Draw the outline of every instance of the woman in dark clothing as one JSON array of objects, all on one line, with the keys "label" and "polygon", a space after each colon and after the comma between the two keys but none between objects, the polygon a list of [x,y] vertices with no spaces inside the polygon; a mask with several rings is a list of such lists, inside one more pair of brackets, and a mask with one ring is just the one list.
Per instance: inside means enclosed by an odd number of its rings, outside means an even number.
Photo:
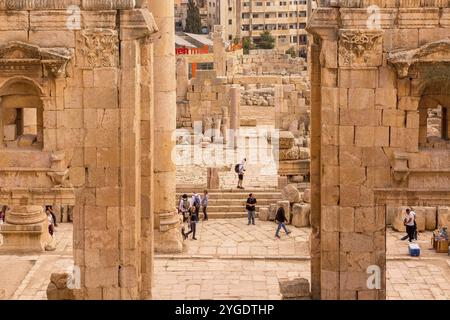
[{"label": "woman in dark clothing", "polygon": [[59,226],[57,224],[57,222],[56,217],[52,209],[52,206],[48,205],[50,206],[46,206],[46,212],[49,212],[51,215],[53,219],[54,228],[55,227]]},{"label": "woman in dark clothing", "polygon": [[285,215],[285,211],[283,207],[280,207],[277,211],[276,218],[277,219],[275,219],[278,224],[278,225],[275,236],[278,238],[280,238],[279,233],[282,227],[285,231],[288,236],[291,232],[286,229],[285,223],[287,220]]},{"label": "woman in dark clothing", "polygon": [[187,239],[190,233],[191,234],[192,232],[193,236],[192,239],[195,240],[197,240],[195,236],[196,234],[196,225],[198,221],[198,216],[197,211],[195,207],[191,207],[190,210],[189,223],[190,227],[190,231],[184,234],[184,238]]}]

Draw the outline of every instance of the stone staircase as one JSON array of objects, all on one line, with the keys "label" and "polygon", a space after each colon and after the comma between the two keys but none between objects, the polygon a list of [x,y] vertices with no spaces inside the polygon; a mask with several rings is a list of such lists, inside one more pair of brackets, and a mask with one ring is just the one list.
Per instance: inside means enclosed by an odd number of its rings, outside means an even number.
[{"label": "stone staircase", "polygon": [[[209,194],[208,217],[211,218],[238,218],[247,217],[247,213],[245,206],[249,193],[253,193],[257,201],[256,212],[256,216],[258,216],[259,207],[267,207],[271,204],[281,199],[281,194],[280,190],[274,189],[246,189],[242,190],[238,189],[223,189],[221,190],[208,190]],[[197,188],[183,188],[177,188],[177,201],[176,205],[178,206],[182,194],[186,193],[191,198],[194,191],[198,192],[201,195],[203,195],[203,189]]]}]

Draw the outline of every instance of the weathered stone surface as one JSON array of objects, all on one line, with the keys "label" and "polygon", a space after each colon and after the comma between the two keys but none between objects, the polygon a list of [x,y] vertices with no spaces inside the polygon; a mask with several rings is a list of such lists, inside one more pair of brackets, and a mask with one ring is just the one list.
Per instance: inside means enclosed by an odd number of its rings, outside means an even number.
[{"label": "weathered stone surface", "polygon": [[279,133],[279,148],[282,149],[290,149],[294,146],[295,142],[295,138],[293,134],[291,132],[287,131],[282,131],[280,132]]},{"label": "weathered stone surface", "polygon": [[437,216],[437,220],[438,228],[440,228],[444,226],[450,227],[450,207],[443,206],[439,206],[441,207],[438,207]]},{"label": "weathered stone surface", "polygon": [[295,185],[291,184],[288,185],[282,189],[282,199],[285,200],[289,201],[292,205],[292,203],[297,203],[301,201],[301,194]]},{"label": "weathered stone surface", "polygon": [[416,214],[416,219],[417,229],[420,233],[421,232],[425,231],[426,227],[426,209],[423,207],[413,207],[412,209]]},{"label": "weathered stone surface", "polygon": [[271,204],[269,207],[269,211],[268,220],[273,221],[274,221],[276,216],[277,204]]},{"label": "weathered stone surface", "polygon": [[285,299],[309,299],[311,294],[310,289],[310,285],[308,280],[303,278],[300,278],[292,280],[280,280],[279,282],[280,292],[284,300]]},{"label": "weathered stone surface", "polygon": [[406,215],[406,209],[410,207],[400,207],[396,208],[396,209],[395,215],[392,227],[393,225],[394,230],[401,232],[406,232],[406,228],[404,225],[404,219]]},{"label": "weathered stone surface", "polygon": [[311,189],[308,188],[304,190],[303,195],[303,201],[306,203],[311,203]]},{"label": "weathered stone surface", "polygon": [[265,221],[269,220],[269,208],[261,207],[263,208],[259,208],[259,212],[258,216],[260,220]]},{"label": "weathered stone surface", "polygon": [[295,203],[292,207],[292,220],[291,224],[296,227],[309,227],[310,225],[310,212],[311,208],[310,204],[301,204]]}]

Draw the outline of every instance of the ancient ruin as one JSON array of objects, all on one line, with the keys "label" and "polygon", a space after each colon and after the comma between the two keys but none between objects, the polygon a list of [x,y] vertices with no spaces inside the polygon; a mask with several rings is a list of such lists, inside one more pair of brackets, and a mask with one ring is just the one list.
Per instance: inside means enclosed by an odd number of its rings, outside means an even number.
[{"label": "ancient ruin", "polygon": [[[319,0],[308,17],[309,47],[307,58],[293,57],[284,50],[243,50],[241,46],[229,43],[231,27],[216,25],[209,36],[210,48],[176,48],[175,24],[182,26],[184,13],[174,19],[174,0],[122,0],[0,1],[0,267],[12,272],[0,275],[0,299],[192,299],[320,299],[327,300],[450,299],[450,264],[448,257],[450,214],[450,147],[450,3],[440,0],[351,0]],[[208,190],[208,217],[198,208],[197,238],[181,237],[187,223],[179,206],[186,193],[189,209],[195,208],[195,192],[205,197]],[[427,260],[407,255],[405,209],[413,209],[419,237],[413,240]],[[285,212],[287,229],[278,238],[276,219],[279,208]],[[244,189],[237,188],[236,166],[245,160]],[[251,193],[257,200],[254,226],[246,206]],[[47,206],[53,206],[56,222],[61,224],[53,235]],[[269,1],[261,4],[261,12],[276,10]]]}]

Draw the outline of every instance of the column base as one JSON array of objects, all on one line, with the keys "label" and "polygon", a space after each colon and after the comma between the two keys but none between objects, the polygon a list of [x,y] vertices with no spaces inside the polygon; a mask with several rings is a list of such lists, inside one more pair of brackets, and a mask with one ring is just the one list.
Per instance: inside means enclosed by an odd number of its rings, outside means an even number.
[{"label": "column base", "polygon": [[182,238],[179,219],[176,213],[161,213],[159,216],[160,224],[159,229],[155,229],[154,242],[155,253],[181,253],[183,250],[183,240]]},{"label": "column base", "polygon": [[45,251],[46,246],[52,242],[52,239],[48,232],[48,222],[46,220],[41,223],[26,225],[15,225],[7,223],[0,225],[0,233],[3,237],[3,243],[0,247],[0,252],[12,252],[16,253],[31,252],[41,252]]}]

